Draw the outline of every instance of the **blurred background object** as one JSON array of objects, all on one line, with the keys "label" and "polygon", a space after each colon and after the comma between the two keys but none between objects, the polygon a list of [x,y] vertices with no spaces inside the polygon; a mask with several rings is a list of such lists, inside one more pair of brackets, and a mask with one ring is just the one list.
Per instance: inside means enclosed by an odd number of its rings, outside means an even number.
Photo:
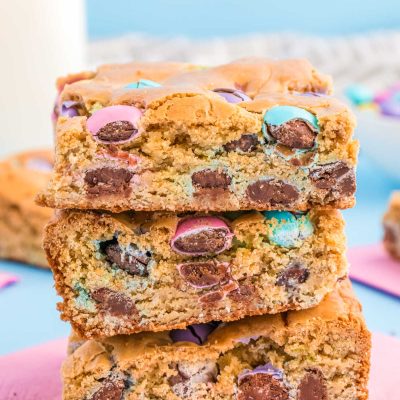
[{"label": "blurred background object", "polygon": [[0,99],[1,121],[0,146],[0,157],[16,151],[50,146],[52,142],[50,113],[56,96],[55,80],[59,75],[84,68],[86,42],[84,4],[83,0],[71,0],[65,1],[43,0],[28,1],[24,0],[5,1],[0,0],[0,46],[1,50],[0,79],[1,92]]}]

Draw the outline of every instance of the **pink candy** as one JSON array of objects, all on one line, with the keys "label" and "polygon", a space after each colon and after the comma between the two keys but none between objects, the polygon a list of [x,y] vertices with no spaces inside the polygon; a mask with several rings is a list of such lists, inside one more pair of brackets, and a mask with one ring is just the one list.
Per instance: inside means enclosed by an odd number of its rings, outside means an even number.
[{"label": "pink candy", "polygon": [[[142,112],[137,108],[133,106],[121,105],[116,105],[103,108],[95,112],[92,116],[87,119],[87,128],[95,137],[100,129],[109,124],[115,122],[121,121],[125,121],[131,123],[137,130],[138,122],[142,115]],[[132,140],[130,139],[124,141]]]},{"label": "pink candy", "polygon": [[[197,256],[209,254],[218,254],[231,247],[233,236],[234,236],[227,224],[222,219],[211,216],[205,216],[203,217],[193,217],[185,219],[179,223],[174,236],[171,241],[171,246],[174,251],[180,254],[187,255]],[[224,244],[216,246],[214,239],[216,233],[224,235]]]}]

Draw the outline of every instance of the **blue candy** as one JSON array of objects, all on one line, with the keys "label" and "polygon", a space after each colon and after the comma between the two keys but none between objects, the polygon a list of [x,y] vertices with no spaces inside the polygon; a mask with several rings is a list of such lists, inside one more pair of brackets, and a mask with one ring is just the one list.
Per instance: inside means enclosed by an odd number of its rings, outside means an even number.
[{"label": "blue candy", "polygon": [[271,243],[281,247],[291,248],[299,246],[303,240],[312,235],[314,228],[307,214],[303,215],[296,215],[290,212],[284,211],[267,211],[263,213],[268,222],[269,220],[270,229],[268,233],[268,238]]},{"label": "blue candy", "polygon": [[368,88],[364,86],[355,84],[347,87],[345,91],[345,94],[354,105],[361,105],[369,103],[372,103],[374,99],[374,95],[372,91]]},{"label": "blue candy", "polygon": [[139,89],[155,87],[161,87],[162,85],[152,80],[140,79],[139,81],[133,82],[125,86],[126,89]]},{"label": "blue candy", "polygon": [[309,123],[315,130],[319,132],[319,125],[317,117],[313,114],[301,108],[293,106],[274,106],[265,113],[264,118],[263,131],[264,135],[268,136],[267,128],[266,125],[274,126],[278,126],[283,124],[291,120],[295,119],[299,119]]}]

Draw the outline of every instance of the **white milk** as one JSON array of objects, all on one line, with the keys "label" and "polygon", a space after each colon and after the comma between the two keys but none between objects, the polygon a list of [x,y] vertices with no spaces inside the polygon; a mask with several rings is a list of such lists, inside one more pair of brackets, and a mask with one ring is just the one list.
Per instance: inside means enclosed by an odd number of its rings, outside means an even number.
[{"label": "white milk", "polygon": [[0,0],[0,157],[16,151],[33,148],[52,146],[52,128],[50,116],[56,94],[55,83],[56,77],[84,68],[86,37],[84,5],[82,0]]}]

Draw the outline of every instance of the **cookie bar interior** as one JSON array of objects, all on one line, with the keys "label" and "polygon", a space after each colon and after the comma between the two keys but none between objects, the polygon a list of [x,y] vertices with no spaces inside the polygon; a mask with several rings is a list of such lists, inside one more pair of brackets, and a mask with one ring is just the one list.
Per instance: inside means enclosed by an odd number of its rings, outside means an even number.
[{"label": "cookie bar interior", "polygon": [[94,208],[114,211],[135,210],[214,211],[242,209],[273,209],[304,210],[314,207],[348,208],[354,205],[355,180],[354,171],[358,146],[352,138],[354,118],[345,105],[330,97],[330,80],[316,71],[311,65],[302,60],[273,61],[260,59],[248,59],[208,69],[178,64],[132,64],[103,66],[89,78],[65,86],[60,96],[57,130],[57,159],[54,176],[47,190],[37,198],[41,204],[57,208]]},{"label": "cookie bar interior", "polygon": [[32,265],[44,267],[48,266],[46,258],[42,248],[42,235],[44,227],[52,215],[52,211],[35,205],[34,199],[37,192],[45,187],[50,177],[53,161],[52,153],[48,150],[40,150],[26,152],[15,155],[0,162],[0,258],[21,261]]},{"label": "cookie bar interior", "polygon": [[326,297],[320,305],[309,310],[254,317],[217,326],[194,326],[190,330],[118,336],[100,341],[84,341],[76,335],[71,336],[70,353],[63,366],[64,400],[116,400],[122,398],[126,400],[143,398],[158,400],[196,399],[307,400],[367,400],[367,384],[369,369],[370,337],[361,314],[361,307],[354,297],[348,279],[340,283],[335,291]]},{"label": "cookie bar interior", "polygon": [[129,212],[118,214],[77,211],[62,211],[46,229],[44,244],[54,274],[56,289],[63,299],[59,306],[63,318],[70,321],[75,329],[84,337],[100,337],[151,330],[155,331],[187,326],[189,324],[216,320],[234,320],[250,315],[281,312],[290,309],[304,309],[315,305],[333,288],[338,280],[347,274],[347,264],[344,256],[345,244],[343,219],[337,210],[321,211],[313,210],[307,214],[283,212],[246,212],[205,214],[193,213],[186,214]]}]

